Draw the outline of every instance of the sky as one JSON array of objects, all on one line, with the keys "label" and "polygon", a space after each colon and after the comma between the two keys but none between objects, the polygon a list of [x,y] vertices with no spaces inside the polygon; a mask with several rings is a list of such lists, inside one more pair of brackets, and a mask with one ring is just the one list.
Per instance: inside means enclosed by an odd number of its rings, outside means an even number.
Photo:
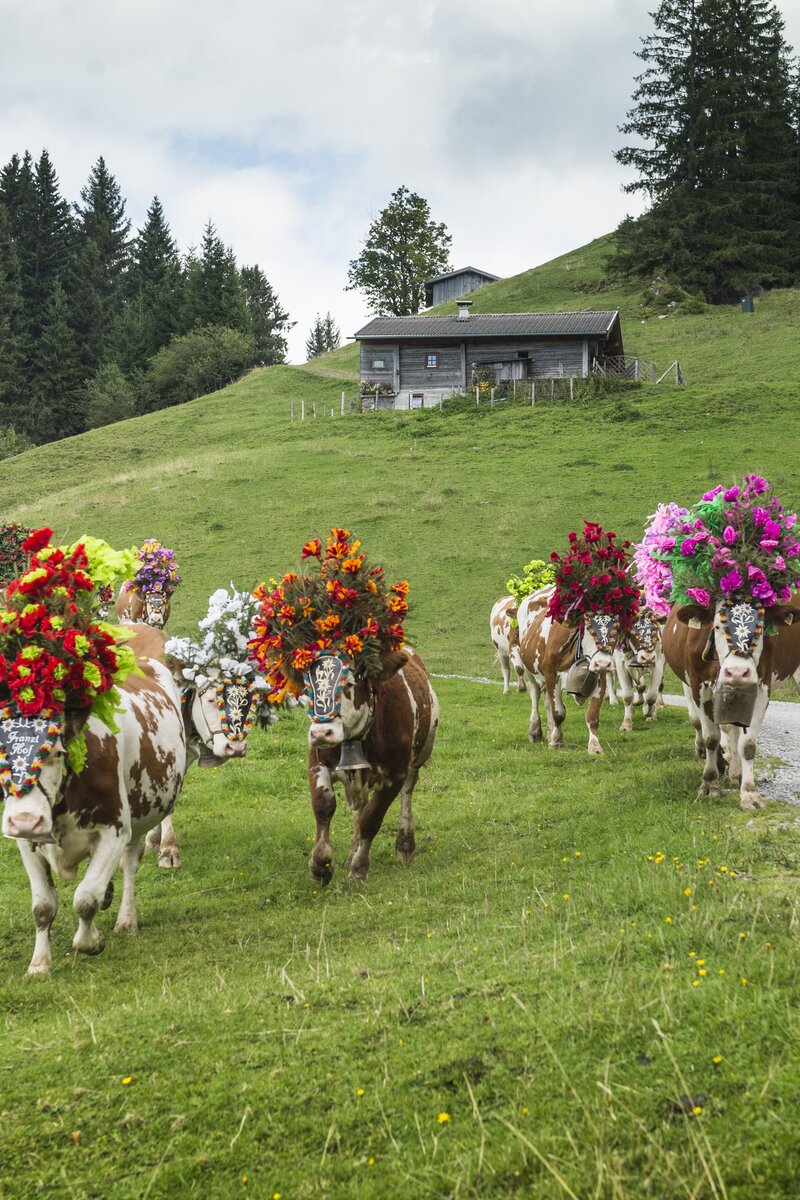
[{"label": "sky", "polygon": [[[0,163],[15,153],[49,151],[66,198],[74,202],[101,154],[120,185],[135,232],[156,193],[181,251],[198,244],[209,219],[242,266],[258,263],[296,324],[289,337],[289,360],[304,362],[306,340],[316,314],[332,313],[345,341],[370,317],[361,294],[345,291],[348,263],[359,254],[370,225],[401,184],[424,197],[452,235],[452,268],[470,265],[503,277],[524,271],[612,230],[627,213],[640,213],[643,202],[621,190],[630,177],[613,159],[640,64],[634,54],[651,28],[656,0],[293,0],[141,0],[129,5],[100,0],[0,0]],[[800,49],[800,2],[781,2],[788,41]]]}]

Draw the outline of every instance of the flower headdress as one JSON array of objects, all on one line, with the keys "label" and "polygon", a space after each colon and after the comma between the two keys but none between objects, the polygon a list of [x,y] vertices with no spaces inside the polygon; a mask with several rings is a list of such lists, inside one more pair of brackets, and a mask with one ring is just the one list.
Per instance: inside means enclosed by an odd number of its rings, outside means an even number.
[{"label": "flower headdress", "polygon": [[672,600],[685,603],[691,600],[706,607],[717,599],[732,597],[764,606],[790,602],[793,588],[800,582],[800,545],[794,533],[797,519],[796,513],[786,513],[766,480],[755,474],[747,474],[741,483],[728,488],[721,485],[707,492],[673,527],[662,552],[673,576]]},{"label": "flower headdress", "polygon": [[533,559],[523,567],[523,576],[513,575],[507,582],[507,589],[518,605],[531,593],[553,583],[555,578],[555,572],[552,565],[538,559]]},{"label": "flower headdress", "polygon": [[22,548],[25,541],[30,535],[32,531],[16,524],[16,523],[0,525],[0,582],[7,583],[23,571],[27,560],[26,555]]},{"label": "flower headdress", "polygon": [[549,602],[547,612],[556,621],[575,627],[587,616],[597,613],[616,615],[623,631],[628,629],[638,614],[639,590],[626,581],[631,559],[629,552],[630,542],[626,540],[619,546],[614,532],[604,531],[601,525],[585,521],[582,536],[574,532],[569,533],[570,550],[563,557],[557,552],[551,553],[551,560],[555,565],[555,591]]},{"label": "flower headdress", "polygon": [[249,655],[248,643],[255,635],[254,621],[260,606],[255,594],[237,591],[231,582],[230,592],[225,588],[218,589],[209,598],[207,614],[197,624],[203,636],[199,642],[187,637],[170,637],[165,646],[166,652],[181,664],[183,677],[188,681],[201,687],[210,681],[209,671],[215,669],[225,676],[247,679],[256,688],[266,688],[266,681],[258,674]]},{"label": "flower headdress", "polygon": [[136,552],[137,570],[132,580],[127,586],[127,590],[138,590],[141,594],[150,593],[158,593],[170,597],[181,579],[179,565],[175,559],[173,550],[166,548],[154,539],[146,540]]},{"label": "flower headdress", "polygon": [[[133,651],[120,643],[130,636],[129,631],[98,621],[94,615],[95,585],[92,575],[104,553],[105,543],[95,542],[91,557],[81,542],[68,551],[51,545],[52,530],[44,527],[27,537],[22,548],[30,558],[29,568],[7,585],[0,608],[0,718],[41,716],[61,720],[66,713],[97,717],[116,733],[114,715],[119,709],[120,697],[117,688],[136,667]],[[72,769],[79,772],[86,763],[85,733],[83,725],[66,745]]]},{"label": "flower headdress", "polygon": [[633,547],[633,567],[636,580],[643,594],[645,606],[658,616],[666,616],[671,608],[672,571],[668,560],[663,557],[665,551],[674,545],[673,529],[686,515],[687,509],[671,502],[666,504],[659,504],[655,513],[648,518],[649,524],[645,529],[643,539]]},{"label": "flower headdress", "polygon": [[270,699],[280,700],[288,689],[299,693],[303,684],[303,672],[320,652],[339,653],[353,660],[355,671],[367,678],[381,674],[384,652],[401,648],[405,642],[403,622],[408,610],[408,583],[402,580],[387,587],[382,566],[369,567],[359,541],[352,540],[349,530],[333,528],[325,547],[317,536],[303,546],[302,557],[314,573],[286,573],[277,585],[260,584],[255,593],[262,605],[256,620],[256,635],[250,643],[252,655],[267,675],[271,688]]}]

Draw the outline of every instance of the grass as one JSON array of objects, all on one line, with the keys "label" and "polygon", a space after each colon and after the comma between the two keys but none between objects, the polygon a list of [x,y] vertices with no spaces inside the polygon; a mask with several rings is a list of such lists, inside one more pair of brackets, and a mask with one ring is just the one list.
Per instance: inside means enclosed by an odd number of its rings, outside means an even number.
[{"label": "grass", "polygon": [[[159,872],[149,857],[140,871],[138,940],[114,935],[98,960],[75,959],[68,886],[54,932],[54,975],[45,983],[23,977],[34,939],[24,872],[9,846],[0,871],[4,1028],[0,1194],[78,1196],[312,1196],[639,1197],[794,1196],[797,1009],[789,1000],[800,984],[796,947],[798,839],[791,809],[740,817],[732,793],[717,801],[691,799],[699,777],[684,714],[669,710],[625,739],[604,713],[605,760],[589,760],[582,715],[571,705],[562,754],[526,743],[527,701],[496,688],[443,679],[436,682],[446,715],[437,752],[417,791],[418,859],[407,869],[393,862],[393,811],[378,841],[367,887],[353,887],[338,873],[327,892],[315,888],[305,869],[313,826],[303,772],[304,723],[297,714],[254,740],[246,762],[191,775],[177,817],[185,864],[180,873]],[[350,816],[341,810],[334,820],[334,851],[341,861],[349,839]],[[682,1112],[688,1095],[703,1112]],[[115,906],[100,920],[111,930]]]},{"label": "grass", "polygon": [[[0,1059],[0,1197],[332,1196],[732,1199],[795,1196],[798,963],[796,949],[800,847],[795,808],[774,805],[750,818],[738,813],[735,795],[695,800],[699,771],[685,714],[671,710],[625,739],[603,714],[604,760],[589,760],[581,714],[570,709],[563,754],[527,745],[527,702],[496,687],[440,679],[441,740],[417,792],[418,860],[403,869],[392,860],[394,809],[377,844],[368,885],[356,889],[338,874],[327,892],[313,888],[306,867],[313,827],[304,772],[304,724],[298,714],[254,738],[248,758],[219,772],[192,772],[176,817],[185,865],[177,874],[141,867],[139,939],[113,937],[98,960],[74,959],[70,886],[63,886],[50,981],[24,978],[34,941],[27,881],[13,846],[0,859],[3,1042]],[[154,536],[175,548],[185,578],[175,596],[171,630],[188,633],[220,584],[250,585],[295,564],[303,541],[335,524],[356,530],[373,559],[412,583],[409,629],[432,671],[463,676],[493,673],[487,614],[512,571],[560,546],[585,516],[635,538],[659,500],[691,501],[710,485],[753,469],[769,477],[790,507],[800,502],[795,456],[800,349],[794,333],[800,292],[761,297],[752,317],[724,307],[693,316],[644,317],[636,293],[602,285],[603,240],[475,294],[477,311],[621,307],[626,345],[664,366],[679,357],[690,381],[580,402],[289,421],[290,402],[334,406],[356,378],[353,346],[301,368],[270,367],[202,400],[34,450],[7,463],[0,484],[2,513],[31,525],[48,522],[64,540],[88,531],[123,546]],[[334,851],[341,862],[349,839],[349,815],[334,820]]]}]

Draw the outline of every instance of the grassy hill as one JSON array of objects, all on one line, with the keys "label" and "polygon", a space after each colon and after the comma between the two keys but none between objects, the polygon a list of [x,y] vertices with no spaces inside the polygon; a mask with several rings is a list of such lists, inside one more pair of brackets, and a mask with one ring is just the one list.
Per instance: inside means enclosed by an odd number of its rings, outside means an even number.
[{"label": "grassy hill", "polygon": [[[443,727],[414,799],[418,854],[409,868],[394,862],[395,805],[375,843],[368,885],[350,885],[343,867],[351,830],[343,802],[332,825],[337,875],[323,892],[305,869],[313,833],[305,767],[306,715],[297,709],[268,731],[253,730],[246,758],[215,771],[191,770],[175,815],[184,866],[175,873],[144,860],[137,882],[140,937],[112,934],[120,894],[98,920],[109,942],[96,960],[74,955],[70,886],[61,885],[50,980],[25,978],[34,939],[28,883],[13,845],[0,858],[0,1004],[3,1014],[0,1195],[169,1200],[176,1196],[380,1200],[393,1196],[478,1199],[743,1200],[796,1197],[798,1044],[800,826],[789,804],[739,814],[734,794],[695,798],[700,776],[685,715],[673,707],[624,736],[612,711],[602,716],[603,758],[588,757],[582,714],[570,703],[562,753],[526,742],[527,698],[461,680],[437,679]],[[187,631],[219,584],[250,584],[294,564],[303,540],[336,524],[357,530],[373,558],[412,582],[410,630],[433,670],[465,675],[492,671],[487,612],[512,570],[560,545],[585,516],[635,536],[659,499],[691,500],[709,484],[757,468],[797,506],[797,291],[765,296],[752,317],[731,308],[644,318],[636,294],[599,289],[603,241],[475,294],[476,308],[549,309],[620,306],[626,345],[664,365],[679,357],[690,383],[627,392],[590,402],[289,420],[290,402],[331,406],[356,380],[352,346],[307,366],[260,370],[215,396],[39,449],[4,464],[0,512],[29,524],[49,521],[64,539],[90,532],[123,546],[153,536],[174,547],[184,570],[170,628]]]},{"label": "grassy hill", "polygon": [[[176,631],[188,630],[213,589],[230,580],[249,585],[296,564],[299,548],[309,535],[339,524],[357,531],[373,558],[412,582],[411,634],[434,670],[473,673],[491,668],[486,615],[509,575],[534,555],[544,556],[586,517],[602,521],[635,538],[659,500],[690,501],[709,485],[754,468],[767,475],[791,504],[800,502],[795,458],[789,451],[800,393],[800,342],[792,332],[800,307],[800,292],[776,292],[757,300],[755,315],[742,314],[737,307],[711,308],[699,315],[644,316],[636,293],[602,286],[601,267],[607,244],[602,238],[575,252],[474,293],[476,310],[548,310],[620,306],[626,346],[664,366],[679,358],[689,381],[681,390],[669,382],[583,405],[552,402],[449,414],[435,411],[338,416],[340,391],[354,392],[357,349],[348,346],[305,366],[260,369],[225,390],[197,401],[33,450],[9,462],[0,484],[0,512],[27,524],[50,523],[64,539],[89,532],[122,546],[154,537],[175,548],[186,581],[177,591],[172,624]],[[301,398],[319,417],[290,423],[290,402],[299,414]]]}]

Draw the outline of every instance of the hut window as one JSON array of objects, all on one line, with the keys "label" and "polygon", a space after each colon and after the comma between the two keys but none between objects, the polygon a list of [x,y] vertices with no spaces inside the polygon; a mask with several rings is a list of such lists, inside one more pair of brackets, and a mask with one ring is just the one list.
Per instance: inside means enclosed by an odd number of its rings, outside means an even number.
[{"label": "hut window", "polygon": [[372,365],[373,369],[383,369],[385,365],[384,359],[374,359]]},{"label": "hut window", "polygon": [[438,368],[439,364],[439,352],[431,352],[425,354],[425,368]]}]

